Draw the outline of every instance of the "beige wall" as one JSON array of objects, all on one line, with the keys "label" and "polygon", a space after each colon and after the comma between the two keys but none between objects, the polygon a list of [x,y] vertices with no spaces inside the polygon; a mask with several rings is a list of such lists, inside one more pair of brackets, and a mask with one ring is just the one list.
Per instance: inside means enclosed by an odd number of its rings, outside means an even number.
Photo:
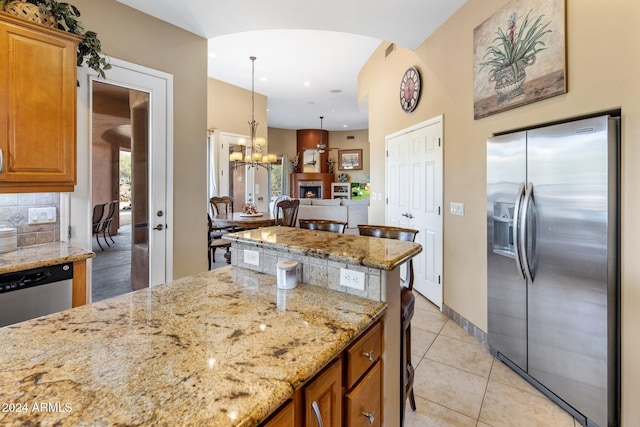
[{"label": "beige wall", "polygon": [[[640,194],[634,186],[640,179],[640,122],[640,59],[634,42],[640,38],[637,18],[640,14],[640,3],[634,0],[614,0],[610,2],[567,0],[567,27],[568,93],[556,97],[479,120],[473,120],[473,29],[505,4],[508,0],[470,0],[414,52],[399,48],[388,58],[384,58],[385,43],[374,53],[361,72],[359,80],[359,98],[369,98],[372,187],[384,189],[384,139],[386,135],[444,113],[444,213],[451,201],[465,203],[465,217],[444,216],[444,303],[485,331],[487,326],[485,204],[486,161],[485,142],[492,133],[618,108],[622,108],[622,290],[622,426],[634,426],[640,418],[640,406],[636,404],[640,391],[640,335],[637,331],[640,320],[640,265],[635,259],[640,250],[640,224],[637,213],[640,208]],[[424,91],[416,112],[407,115],[401,111],[397,97],[397,90],[403,71],[410,66],[417,66],[422,72]],[[379,202],[372,201],[371,221],[383,221],[384,210]]]},{"label": "beige wall", "polygon": [[174,254],[173,265],[174,279],[207,270],[206,245],[206,225],[203,214],[206,208],[206,170],[207,102],[207,40],[125,6],[114,0],[74,0],[73,4],[82,12],[81,20],[85,28],[97,32],[104,52],[109,56],[172,74],[174,87],[174,124],[173,142],[174,192],[173,218]]},{"label": "beige wall", "polygon": [[273,128],[269,128],[268,133],[268,142],[270,151],[275,154],[286,155],[290,161],[292,159],[296,156],[296,143],[297,135],[296,130]]},{"label": "beige wall", "polygon": [[[370,170],[369,133],[367,129],[363,130],[345,131],[333,131],[329,133],[329,148],[337,148],[329,152],[329,157],[335,161],[334,168],[337,182],[337,175],[341,173],[346,173],[350,182],[368,182],[367,179]],[[353,149],[363,149],[363,170],[339,170],[338,165],[338,160],[339,150],[350,150]],[[353,139],[347,139],[348,136],[353,136]]]},{"label": "beige wall", "polygon": [[[216,129],[224,132],[242,135],[250,135],[249,123],[251,119],[251,91],[215,79],[207,78],[208,90],[208,108],[207,123],[208,129]],[[267,121],[267,97],[255,92],[255,101],[254,116],[258,124],[256,137],[266,138],[269,144]],[[247,72],[250,72],[251,63],[247,59]],[[250,82],[250,74],[248,74],[248,82]]]}]

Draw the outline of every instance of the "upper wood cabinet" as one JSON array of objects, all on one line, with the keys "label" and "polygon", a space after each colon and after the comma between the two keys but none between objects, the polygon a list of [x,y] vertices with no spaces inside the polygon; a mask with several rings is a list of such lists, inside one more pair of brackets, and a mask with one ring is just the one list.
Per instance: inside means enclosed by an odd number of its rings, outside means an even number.
[{"label": "upper wood cabinet", "polygon": [[76,101],[77,96],[76,55],[79,37],[63,31],[42,26],[0,12],[0,146],[1,154],[0,193],[15,192],[73,191],[76,180]]}]

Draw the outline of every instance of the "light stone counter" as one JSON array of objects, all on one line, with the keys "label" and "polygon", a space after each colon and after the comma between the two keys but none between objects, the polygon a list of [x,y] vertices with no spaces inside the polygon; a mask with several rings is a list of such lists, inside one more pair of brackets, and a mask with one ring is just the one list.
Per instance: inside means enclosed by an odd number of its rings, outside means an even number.
[{"label": "light stone counter", "polygon": [[0,253],[0,274],[8,273],[36,268],[56,265],[71,262],[81,261],[96,256],[93,252],[71,246],[65,242],[50,243],[21,247],[14,251],[4,253]]},{"label": "light stone counter", "polygon": [[73,263],[72,308],[86,304],[87,300],[86,283],[86,259],[96,256],[94,252],[71,246],[65,242],[50,243],[21,247],[14,251],[4,253],[0,253],[0,274],[10,273],[68,263]]},{"label": "light stone counter", "polygon": [[141,425],[254,426],[275,410],[298,388],[309,379],[386,311],[386,304],[346,295],[316,286],[301,285],[292,290],[276,290],[275,277],[230,266],[191,277],[0,329],[0,425]]},{"label": "light stone counter", "polygon": [[292,227],[272,226],[223,235],[224,239],[234,241],[239,243],[254,244],[263,248],[275,250],[279,252],[324,259],[331,261],[390,271],[422,251],[422,247],[419,243],[347,234],[341,234],[322,231],[314,231]]}]

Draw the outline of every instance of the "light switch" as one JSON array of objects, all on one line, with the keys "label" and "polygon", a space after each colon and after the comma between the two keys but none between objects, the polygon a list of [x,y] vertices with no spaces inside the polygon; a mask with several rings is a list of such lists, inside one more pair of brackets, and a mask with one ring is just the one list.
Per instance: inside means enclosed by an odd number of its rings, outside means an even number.
[{"label": "light switch", "polygon": [[462,216],[464,216],[464,205],[463,203],[451,202],[450,205],[450,211],[451,215]]},{"label": "light switch", "polygon": [[38,224],[56,223],[56,207],[45,207],[43,208],[29,208],[28,212],[27,225]]}]

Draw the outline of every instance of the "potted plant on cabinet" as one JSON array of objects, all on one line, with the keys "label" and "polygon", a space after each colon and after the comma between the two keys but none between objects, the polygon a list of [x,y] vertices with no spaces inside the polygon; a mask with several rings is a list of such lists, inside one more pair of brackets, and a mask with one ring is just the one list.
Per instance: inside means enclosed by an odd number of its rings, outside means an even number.
[{"label": "potted plant on cabinet", "polygon": [[74,5],[54,0],[0,0],[1,10],[12,15],[37,23],[62,30],[82,37],[77,49],[77,65],[82,66],[84,62],[89,68],[97,72],[101,77],[105,77],[105,71],[111,68],[107,58],[100,55],[101,49],[101,43],[94,31],[86,31],[78,19],[80,12]]}]

